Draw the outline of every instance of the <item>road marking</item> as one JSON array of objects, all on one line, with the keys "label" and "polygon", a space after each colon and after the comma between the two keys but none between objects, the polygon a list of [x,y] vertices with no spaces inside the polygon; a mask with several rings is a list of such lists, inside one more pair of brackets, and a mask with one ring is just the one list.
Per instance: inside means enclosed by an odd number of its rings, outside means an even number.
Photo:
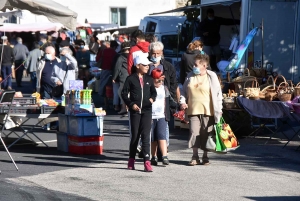
[{"label": "road marking", "polygon": [[[31,145],[35,143],[36,144],[41,144],[43,143],[39,141],[39,142],[26,143],[18,144],[14,144],[13,146],[27,145]],[[50,140],[48,141],[43,141],[46,143],[56,142],[58,140]],[[2,144],[1,147],[3,146]]]}]

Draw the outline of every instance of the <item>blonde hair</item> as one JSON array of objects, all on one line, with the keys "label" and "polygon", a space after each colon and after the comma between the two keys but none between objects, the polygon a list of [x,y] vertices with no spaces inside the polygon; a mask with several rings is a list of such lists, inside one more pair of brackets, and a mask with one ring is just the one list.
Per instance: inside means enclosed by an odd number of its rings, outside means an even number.
[{"label": "blonde hair", "polygon": [[203,42],[198,40],[196,40],[194,41],[189,44],[187,49],[190,51],[192,51],[199,47],[203,48],[201,47],[203,47]]}]

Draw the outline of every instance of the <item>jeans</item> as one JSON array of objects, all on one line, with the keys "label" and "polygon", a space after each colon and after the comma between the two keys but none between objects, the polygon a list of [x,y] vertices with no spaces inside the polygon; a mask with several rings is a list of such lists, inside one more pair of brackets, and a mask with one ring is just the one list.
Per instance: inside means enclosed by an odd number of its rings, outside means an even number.
[{"label": "jeans", "polygon": [[23,61],[18,60],[20,61],[15,61],[15,68],[17,68],[16,73],[16,82],[18,86],[20,86],[22,81],[23,74],[24,68]]},{"label": "jeans", "polygon": [[113,105],[120,105],[120,100],[118,92],[120,85],[119,83],[113,83]]},{"label": "jeans", "polygon": [[40,90],[42,99],[51,99],[52,97],[52,95],[45,90],[44,89],[42,86]]},{"label": "jeans", "polygon": [[30,72],[31,82],[33,90],[36,90],[37,82],[36,72]]},{"label": "jeans", "polygon": [[7,87],[11,87],[12,85],[12,80],[11,76],[12,72],[12,66],[10,65],[2,65],[1,68],[2,80],[3,78],[2,87],[1,85],[2,89],[7,89]]}]

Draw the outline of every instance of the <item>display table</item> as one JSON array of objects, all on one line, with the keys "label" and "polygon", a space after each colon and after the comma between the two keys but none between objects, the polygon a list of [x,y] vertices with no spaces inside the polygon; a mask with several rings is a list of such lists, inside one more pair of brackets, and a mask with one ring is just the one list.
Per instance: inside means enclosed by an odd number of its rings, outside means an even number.
[{"label": "display table", "polygon": [[[32,142],[36,142],[35,141],[27,135],[30,133],[36,137],[39,140],[46,146],[48,147],[48,145],[35,134],[34,131],[37,126],[38,125],[42,122],[51,122],[49,121],[51,118],[51,121],[57,121],[58,119],[58,114],[13,114],[13,113],[8,116],[13,117],[27,118],[25,119],[27,120],[20,122],[22,123],[16,125],[21,129],[21,130],[23,133],[20,137],[15,131],[11,129],[6,129],[11,131],[10,132],[8,135],[4,134],[7,138],[10,134],[15,133],[18,137],[18,139],[16,140],[11,144],[7,147],[9,148],[15,144],[24,137],[27,136]],[[37,123],[33,124],[29,130],[27,130],[23,128],[25,123],[31,119],[38,119]]]},{"label": "display table", "polygon": [[[252,100],[242,97],[237,98],[238,103],[241,108],[248,112],[251,117],[256,117],[263,121],[257,125],[257,129],[254,130],[249,136],[253,135],[256,136],[261,129],[265,128],[272,132],[272,134],[266,143],[274,137],[279,132],[283,134],[287,141],[283,148],[294,138],[297,136],[300,131],[300,129],[296,130],[291,124],[292,121],[300,123],[300,115],[292,112],[288,106],[284,102],[278,101],[274,101],[268,102],[270,101],[256,100]],[[286,127],[295,134],[290,139],[286,134],[282,128]],[[272,126],[275,128],[275,132],[269,128]],[[281,121],[281,125],[278,124],[277,121]],[[274,120],[272,121],[269,120]]]}]

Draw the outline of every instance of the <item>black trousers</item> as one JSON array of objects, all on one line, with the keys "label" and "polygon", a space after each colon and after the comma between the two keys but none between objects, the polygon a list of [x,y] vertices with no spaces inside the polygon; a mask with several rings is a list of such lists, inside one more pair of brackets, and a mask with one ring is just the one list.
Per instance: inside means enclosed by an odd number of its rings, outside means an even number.
[{"label": "black trousers", "polygon": [[22,81],[23,73],[24,69],[24,65],[21,64],[25,61],[23,61],[17,60],[19,61],[15,61],[15,68],[19,68],[16,70],[16,76],[15,74],[16,78],[16,81],[18,86],[20,86]]},{"label": "black trousers", "polygon": [[151,128],[152,114],[152,110],[148,111],[150,112],[142,113],[142,114],[130,112],[130,124],[131,130],[130,149],[130,153],[129,151],[130,158],[135,158],[137,150],[139,139],[141,136],[142,144],[142,150],[144,157],[144,161],[150,160],[150,134]]}]

